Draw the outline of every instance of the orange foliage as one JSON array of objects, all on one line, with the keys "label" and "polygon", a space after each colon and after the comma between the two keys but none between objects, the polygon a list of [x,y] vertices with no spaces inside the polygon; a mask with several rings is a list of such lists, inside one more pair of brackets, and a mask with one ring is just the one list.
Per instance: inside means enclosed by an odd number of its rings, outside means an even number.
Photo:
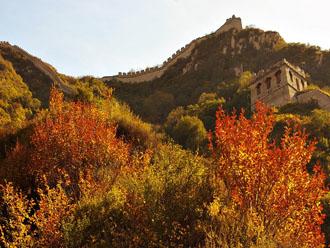
[{"label": "orange foliage", "polygon": [[315,142],[308,142],[308,136],[298,127],[287,128],[279,146],[269,140],[274,124],[274,117],[270,109],[258,103],[257,111],[251,119],[245,118],[243,112],[239,116],[235,114],[227,116],[221,108],[217,113],[217,117],[214,143],[210,142],[210,147],[214,155],[217,166],[217,179],[223,181],[229,191],[231,199],[242,216],[247,215],[252,212],[256,213],[261,223],[263,232],[269,237],[274,238],[281,247],[323,247],[324,239],[320,227],[323,221],[322,208],[319,202],[324,193],[324,175],[316,165],[313,175],[309,175],[306,170],[306,166],[309,162],[315,147]]},{"label": "orange foliage", "polygon": [[45,120],[38,123],[32,136],[31,141],[33,148],[31,155],[30,168],[38,175],[45,174],[47,178],[56,181],[60,176],[58,172],[63,170],[69,175],[69,179],[77,182],[80,172],[91,168],[95,169],[101,167],[108,166],[113,169],[119,168],[127,162],[129,155],[129,146],[116,137],[116,127],[109,123],[107,115],[92,105],[84,104],[79,102],[75,103],[63,103],[63,94],[54,89],[51,91],[50,111]]},{"label": "orange foliage", "polygon": [[7,153],[7,157],[0,169],[0,184],[4,184],[7,182],[13,182],[17,186],[19,185],[21,189],[29,189],[34,183],[34,178],[29,176],[29,171],[26,165],[29,158],[29,149],[25,146],[18,142],[17,142],[14,148]]},{"label": "orange foliage", "polygon": [[63,247],[63,243],[64,239],[62,229],[62,222],[71,212],[74,209],[75,205],[70,203],[69,199],[59,184],[54,188],[50,188],[47,184],[44,189],[38,189],[39,199],[37,203],[32,199],[29,199],[22,194],[20,190],[14,188],[12,184],[8,183],[3,186],[0,185],[0,247]]},{"label": "orange foliage", "polygon": [[59,184],[54,188],[50,188],[47,184],[45,190],[38,189],[39,200],[38,203],[39,209],[31,218],[35,224],[37,228],[38,237],[35,241],[35,246],[40,247],[63,247],[63,243],[64,239],[62,229],[61,229],[64,218],[68,217],[74,209],[75,205],[70,203],[70,201],[65,192]]},{"label": "orange foliage", "polygon": [[31,226],[27,220],[29,219],[29,214],[33,207],[33,205],[22,193],[17,191],[11,183],[4,185],[0,185],[0,247],[4,247],[8,248],[15,247],[33,247],[34,242],[33,237],[34,236],[31,230]]}]

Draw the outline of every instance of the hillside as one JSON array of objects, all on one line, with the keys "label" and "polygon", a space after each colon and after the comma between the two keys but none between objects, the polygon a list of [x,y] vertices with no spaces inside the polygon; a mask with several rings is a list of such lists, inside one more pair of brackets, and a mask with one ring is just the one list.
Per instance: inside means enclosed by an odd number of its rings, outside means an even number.
[{"label": "hillside", "polygon": [[[318,87],[329,93],[330,81],[330,51],[323,51],[319,47],[298,43],[286,43],[279,33],[252,28],[241,29],[233,28],[218,35],[213,34],[200,38],[189,56],[180,59],[166,70],[161,77],[144,82],[122,82],[120,78],[106,78],[106,83],[114,89],[115,96],[129,105],[135,113],[141,116],[144,120],[162,125],[168,135],[185,148],[203,150],[207,141],[206,131],[215,129],[215,114],[220,103],[227,113],[244,108],[247,116],[251,116],[250,105],[250,91],[248,86],[254,74],[269,67],[284,58],[303,69],[307,74],[307,79],[312,88]],[[314,161],[320,161],[329,177],[330,171],[328,167],[330,159],[330,138],[328,113],[319,109],[318,105],[314,103],[290,104],[277,110],[277,123],[274,135],[280,137],[283,133],[287,121],[292,121],[305,127],[312,136],[318,139],[318,150],[314,155]]]},{"label": "hillside", "polygon": [[[271,65],[283,58],[299,66],[311,75],[308,80],[321,87],[330,86],[330,51],[323,51],[318,47],[297,43],[286,43],[279,33],[252,28],[248,28],[239,31],[232,29],[219,35],[212,35],[208,36],[195,46],[190,56],[179,60],[173,65],[159,78],[147,82],[131,83],[125,83],[115,79],[107,80],[108,85],[114,88],[116,96],[130,105],[132,109],[146,120],[154,122],[163,122],[170,111],[177,106],[184,106],[195,103],[203,92],[215,92],[226,100],[226,106],[230,110],[233,106],[237,108],[244,107],[249,109],[249,92],[242,91],[238,92],[239,85],[238,80],[241,74],[248,71],[254,73]],[[154,102],[154,106],[148,108],[149,102]]]},{"label": "hillside", "polygon": [[0,119],[0,133],[6,130],[17,128],[21,128],[25,120],[32,117],[33,113],[38,109],[40,105],[40,101],[37,99],[32,97],[32,94],[28,86],[24,83],[22,79],[16,72],[12,66],[12,64],[7,61],[0,55]]},{"label": "hillside", "polygon": [[38,58],[31,55],[29,53],[17,46],[13,46],[7,42],[0,42],[0,54],[6,61],[10,62],[16,73],[21,77],[23,81],[29,88],[33,96],[41,101],[42,106],[46,106],[49,99],[49,95],[50,89],[52,85],[56,85],[63,88],[63,83],[58,74],[56,70],[51,66]]},{"label": "hillside", "polygon": [[[326,95],[330,84],[330,52],[302,44],[287,44],[278,33],[249,28],[242,30],[238,18],[227,19],[230,29],[226,24],[213,34],[196,39],[168,59],[162,67],[127,75],[123,74],[101,80],[90,76],[76,78],[58,73],[55,68],[18,47],[5,42],[0,43],[0,247],[252,247],[323,247],[330,244],[330,194],[325,184],[330,181],[330,113],[321,109],[316,102],[290,103],[273,111],[259,104],[256,113],[251,113],[249,84],[254,73],[285,57],[310,73],[308,80],[321,88]],[[240,108],[246,109],[242,115],[228,112]],[[328,217],[323,221],[324,214]]]},{"label": "hillside", "polygon": [[[112,90],[105,85],[102,81],[92,77],[87,77],[76,78],[58,73],[55,68],[38,58],[31,55],[21,48],[12,45],[7,42],[0,42],[0,159],[4,156],[6,152],[11,146],[15,144],[18,138],[25,139],[26,131],[39,113],[49,109],[49,98],[51,90],[54,87],[63,92],[66,100],[71,101],[79,101],[90,104],[95,104],[104,109],[110,117],[110,121],[117,125],[117,133],[118,137],[122,137],[137,146],[147,147],[155,145],[157,139],[154,131],[152,125],[145,123],[132,113],[128,106],[117,101],[112,95]],[[106,102],[110,101],[110,105]]]}]

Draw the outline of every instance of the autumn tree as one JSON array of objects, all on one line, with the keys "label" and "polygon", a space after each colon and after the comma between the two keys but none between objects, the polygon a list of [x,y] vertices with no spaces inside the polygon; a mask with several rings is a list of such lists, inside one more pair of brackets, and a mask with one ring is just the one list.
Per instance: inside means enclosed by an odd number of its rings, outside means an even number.
[{"label": "autumn tree", "polygon": [[[210,206],[210,212],[216,223],[213,227],[213,235],[210,240],[224,247],[323,247],[324,238],[320,228],[323,221],[322,208],[319,201],[324,194],[324,175],[320,170],[319,166],[314,166],[314,171],[312,175],[308,174],[306,168],[315,149],[315,142],[308,142],[308,135],[300,128],[291,126],[286,129],[279,146],[269,138],[274,126],[274,117],[270,109],[258,103],[257,111],[251,119],[247,119],[243,113],[239,114],[226,115],[221,108],[217,113],[215,136],[210,146],[214,155],[216,170],[217,171],[215,180],[221,193],[215,196],[215,200]],[[216,225],[219,231],[214,231]]]},{"label": "autumn tree", "polygon": [[41,175],[45,174],[49,179],[55,181],[62,176],[60,172],[65,171],[68,175],[70,180],[77,181],[79,173],[87,169],[95,169],[103,167],[108,167],[114,170],[118,169],[128,161],[129,150],[129,146],[120,139],[116,137],[116,128],[109,120],[107,114],[99,109],[95,106],[79,102],[71,103],[67,103],[63,102],[63,94],[56,90],[52,90],[51,95],[50,110],[45,119],[37,123],[31,138],[32,145],[30,159],[30,168],[34,171],[36,175]]},{"label": "autumn tree", "polygon": [[[116,136],[116,127],[109,120],[107,114],[100,109],[93,105],[79,102],[64,102],[62,93],[54,89],[51,93],[50,110],[37,118],[32,133],[30,145],[22,145],[18,143],[8,156],[6,162],[9,168],[17,168],[14,174],[24,174],[24,176],[13,176],[8,178],[15,182],[0,186],[0,247],[63,247],[63,231],[62,222],[74,210],[76,202],[85,194],[84,190],[87,183],[93,183],[94,187],[89,191],[94,193],[101,188],[110,189],[122,167],[127,164],[130,153],[129,145]],[[27,183],[33,175],[39,180],[37,185]],[[26,186],[23,192],[12,185]],[[98,183],[107,175],[107,182]]]}]

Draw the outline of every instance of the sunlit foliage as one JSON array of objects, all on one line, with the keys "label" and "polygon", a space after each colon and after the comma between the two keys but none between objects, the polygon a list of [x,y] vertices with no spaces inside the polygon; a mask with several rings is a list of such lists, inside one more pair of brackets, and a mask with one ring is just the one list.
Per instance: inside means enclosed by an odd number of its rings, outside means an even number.
[{"label": "sunlit foliage", "polygon": [[0,54],[0,67],[1,65],[0,74],[0,136],[4,134],[4,133],[8,133],[24,126],[26,121],[27,120],[32,118],[33,114],[39,107],[40,103],[37,99],[33,98],[31,93],[28,87],[24,83],[19,75],[17,75],[11,64],[3,59]]},{"label": "sunlit foliage", "polygon": [[[246,247],[322,247],[324,242],[321,226],[323,222],[321,199],[325,192],[323,184],[325,177],[318,166],[308,166],[315,169],[309,175],[307,168],[315,148],[315,141],[309,141],[307,134],[297,126],[284,127],[284,134],[279,144],[271,138],[276,118],[271,111],[263,106],[258,106],[258,111],[250,120],[244,115],[228,115],[221,109],[217,112],[214,135],[210,139],[211,157],[197,155],[174,144],[142,145],[148,143],[150,136],[141,143],[134,141],[134,136],[141,137],[152,130],[130,114],[123,117],[121,125],[127,128],[119,133],[116,124],[120,118],[120,111],[126,108],[116,106],[117,102],[107,98],[96,103],[82,102],[64,102],[62,93],[54,89],[51,93],[50,109],[37,115],[31,131],[30,143],[18,143],[7,155],[1,168],[13,183],[1,182],[0,197],[0,245],[6,247]],[[192,141],[190,149],[196,149],[196,136],[205,139],[206,133],[203,122],[194,115],[186,115],[187,111],[198,111],[192,108],[173,111],[167,125],[172,126],[178,137],[186,135],[181,141]],[[314,110],[312,116],[319,124],[319,131],[325,136],[328,123],[325,113]],[[199,105],[218,102],[214,95],[205,94],[200,97]],[[322,199],[328,213],[328,197]],[[127,125],[130,118],[137,121]],[[129,131],[136,126],[136,131]]]},{"label": "sunlit foliage", "polygon": [[107,114],[99,110],[95,107],[91,105],[87,105],[79,102],[66,104],[63,101],[63,95],[55,89],[51,92],[50,111],[45,120],[37,124],[31,139],[32,146],[30,167],[37,175],[44,174],[50,179],[58,179],[58,172],[63,170],[68,173],[71,180],[78,180],[79,171],[91,168],[109,167],[115,169],[119,168],[128,161],[129,146],[116,137],[116,128],[112,123],[108,122]]},{"label": "sunlit foliage", "polygon": [[[259,104],[257,112],[251,119],[247,119],[244,114],[227,116],[221,109],[217,113],[217,118],[214,145],[211,145],[217,167],[216,180],[222,180],[224,189],[229,192],[223,197],[219,196],[211,206],[211,214],[218,224],[219,241],[230,240],[238,247],[242,245],[247,246],[262,244],[267,240],[285,247],[322,247],[324,240],[320,227],[323,218],[320,201],[324,193],[323,185],[325,177],[320,171],[320,167],[314,166],[314,175],[309,175],[307,171],[307,165],[310,160],[315,149],[315,142],[308,142],[308,136],[298,127],[292,127],[286,128],[284,135],[279,146],[269,140],[269,137],[274,125],[274,117],[268,109]],[[221,223],[224,219],[232,223],[224,227]],[[231,248],[232,243],[226,245]],[[232,232],[237,232],[237,236]]]}]

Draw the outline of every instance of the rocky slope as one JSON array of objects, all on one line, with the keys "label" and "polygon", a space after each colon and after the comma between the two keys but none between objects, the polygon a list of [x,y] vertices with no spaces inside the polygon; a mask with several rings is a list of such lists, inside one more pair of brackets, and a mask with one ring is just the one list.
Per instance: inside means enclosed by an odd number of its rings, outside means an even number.
[{"label": "rocky slope", "polygon": [[40,100],[43,106],[47,105],[49,94],[50,88],[54,85],[61,88],[65,91],[66,87],[56,69],[50,65],[44,62],[40,59],[30,54],[18,46],[14,46],[7,42],[0,42],[0,56],[9,63],[11,64],[14,70],[20,77],[27,86],[32,93],[33,97],[34,97]]},{"label": "rocky slope", "polygon": [[[107,81],[108,85],[116,89],[115,92],[116,96],[125,101],[139,114],[147,120],[155,122],[162,122],[172,108],[176,106],[187,105],[197,102],[198,97],[204,92],[216,92],[227,101],[229,105],[234,105],[249,108],[247,100],[249,98],[248,93],[237,97],[246,99],[230,103],[235,97],[238,85],[234,83],[244,71],[250,71],[255,73],[262,69],[266,68],[279,60],[285,58],[292,63],[299,66],[307,72],[310,76],[309,80],[322,87],[326,86],[330,86],[330,51],[323,51],[318,47],[295,43],[286,43],[279,33],[252,28],[248,28],[240,31],[233,29],[218,36],[211,36],[198,44],[194,49],[189,57],[179,60],[165,72],[162,77],[151,81],[132,84],[128,83],[124,83],[114,80]],[[146,105],[155,98],[166,101],[166,104],[155,103],[157,109],[150,110]],[[152,116],[152,112],[163,112],[162,116]]]}]

